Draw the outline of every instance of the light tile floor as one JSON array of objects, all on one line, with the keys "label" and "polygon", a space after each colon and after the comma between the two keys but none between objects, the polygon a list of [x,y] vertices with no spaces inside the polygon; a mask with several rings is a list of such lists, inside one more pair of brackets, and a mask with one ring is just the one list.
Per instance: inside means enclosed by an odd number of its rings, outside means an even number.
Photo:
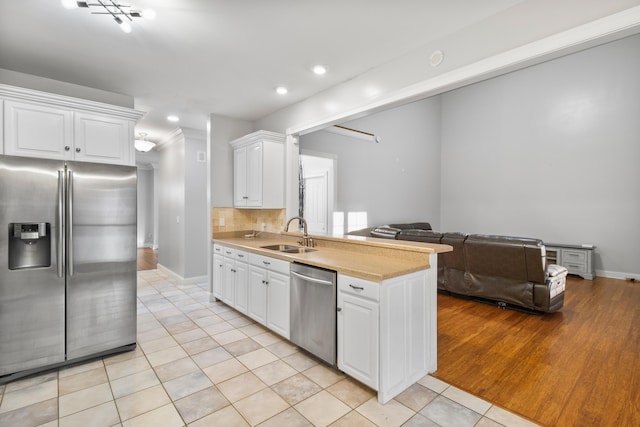
[{"label": "light tile floor", "polygon": [[206,426],[374,426],[530,426],[534,424],[428,375],[391,401],[382,406],[377,400],[375,392],[313,358],[285,340],[220,302],[210,303],[207,283],[183,284],[159,270],[138,272],[138,346],[136,350],[19,380],[0,386],[0,426],[94,427],[181,426],[199,427]]}]

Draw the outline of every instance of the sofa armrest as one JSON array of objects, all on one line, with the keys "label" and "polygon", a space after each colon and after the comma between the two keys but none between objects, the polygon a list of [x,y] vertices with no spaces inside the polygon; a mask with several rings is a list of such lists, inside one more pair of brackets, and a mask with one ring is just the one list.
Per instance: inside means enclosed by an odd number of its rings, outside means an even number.
[{"label": "sofa armrest", "polygon": [[568,272],[567,268],[559,265],[554,264],[550,264],[547,266],[546,273],[547,277],[555,277],[560,275],[564,275],[566,278],[566,276]]}]

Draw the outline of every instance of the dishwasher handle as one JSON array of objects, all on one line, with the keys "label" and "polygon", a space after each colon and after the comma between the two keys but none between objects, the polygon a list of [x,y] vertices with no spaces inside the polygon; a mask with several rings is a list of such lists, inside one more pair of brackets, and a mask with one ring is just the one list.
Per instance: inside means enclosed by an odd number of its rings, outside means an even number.
[{"label": "dishwasher handle", "polygon": [[332,286],[335,284],[331,281],[329,281],[315,278],[304,275],[301,274],[294,271],[290,271],[291,274],[304,280],[310,282],[325,285]]}]

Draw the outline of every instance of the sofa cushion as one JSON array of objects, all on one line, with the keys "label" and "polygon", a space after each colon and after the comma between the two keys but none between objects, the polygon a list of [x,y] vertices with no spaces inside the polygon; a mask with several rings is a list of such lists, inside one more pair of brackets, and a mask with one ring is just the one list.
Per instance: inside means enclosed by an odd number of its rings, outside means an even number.
[{"label": "sofa cushion", "polygon": [[409,230],[413,229],[418,230],[432,230],[430,223],[426,222],[416,222],[412,223],[391,224],[387,225],[390,227],[397,228],[403,230]]},{"label": "sofa cushion", "polygon": [[420,229],[406,229],[399,232],[396,237],[399,240],[417,241],[421,242],[434,243],[440,243],[443,236],[443,233]]}]

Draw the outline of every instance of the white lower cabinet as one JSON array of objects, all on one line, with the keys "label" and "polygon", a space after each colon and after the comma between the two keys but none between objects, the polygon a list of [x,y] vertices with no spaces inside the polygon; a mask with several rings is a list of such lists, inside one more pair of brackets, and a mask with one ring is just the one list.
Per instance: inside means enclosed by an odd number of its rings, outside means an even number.
[{"label": "white lower cabinet", "polygon": [[212,293],[214,298],[221,300],[222,298],[222,288],[224,269],[224,257],[220,254],[214,253],[213,255],[212,272],[213,276],[212,281]]},{"label": "white lower cabinet", "polygon": [[338,274],[337,316],[338,368],[345,373],[378,391],[378,401],[386,403],[428,373],[435,372],[437,365],[436,342],[437,338],[436,321],[436,281],[437,261],[433,255],[430,269],[392,278],[378,283]]},{"label": "white lower cabinet", "polygon": [[290,335],[289,307],[290,295],[290,285],[289,262],[251,253],[249,257],[249,284],[248,309],[247,314],[255,320],[282,336],[289,339]]},{"label": "white lower cabinet", "polygon": [[213,295],[228,305],[245,314],[247,313],[248,293],[248,253],[238,250],[225,247],[222,247],[223,254],[222,259],[222,272],[219,274],[221,279],[219,284],[216,286],[216,256],[214,248],[214,264],[213,268],[214,274],[214,283],[213,288],[219,290],[220,296]]},{"label": "white lower cabinet", "polygon": [[289,308],[290,294],[290,287],[289,262],[261,255],[246,252],[218,244],[214,244],[212,262],[212,281],[211,290],[213,297],[232,307],[289,340],[290,334]]},{"label": "white lower cabinet", "polygon": [[288,339],[290,338],[290,276],[271,271],[267,271],[268,276],[267,297],[267,321],[266,326],[270,329],[276,332],[282,336]]},{"label": "white lower cabinet", "polygon": [[[338,312],[337,317],[337,332],[338,366],[342,371],[363,383],[377,390],[379,377],[379,304],[377,300],[358,295],[358,290],[351,289],[349,286],[363,287],[363,281],[345,276],[339,276],[338,283],[339,289],[337,297]],[[378,288],[379,283],[366,282],[367,286]]]}]

